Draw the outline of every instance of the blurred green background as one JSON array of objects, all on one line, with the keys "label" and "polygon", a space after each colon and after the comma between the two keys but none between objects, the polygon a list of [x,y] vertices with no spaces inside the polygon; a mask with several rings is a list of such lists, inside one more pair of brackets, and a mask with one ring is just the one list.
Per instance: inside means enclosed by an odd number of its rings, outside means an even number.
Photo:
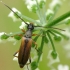
[{"label": "blurred green background", "polygon": [[[18,41],[16,45],[12,45],[14,44],[12,42],[0,43],[0,70],[21,70],[19,67],[17,62],[13,61],[13,54],[19,49],[20,45],[20,41]],[[16,22],[12,22],[14,21],[12,19],[8,17],[8,13],[9,15],[10,10],[4,6],[4,5],[0,3],[0,32],[4,32],[8,33],[13,32],[19,32],[20,31],[19,27],[21,24],[21,22],[20,21]],[[36,17],[35,13],[33,13],[29,12],[25,5],[24,1],[22,0],[3,0],[3,2],[4,2],[12,8],[13,7],[17,8],[20,12],[21,10],[21,13],[25,15],[34,19],[37,19],[37,15]],[[57,69],[58,64],[66,65],[64,64],[66,64],[70,66],[70,58],[67,58],[66,55],[66,51],[64,49],[61,44],[55,43],[56,49],[59,54],[60,61],[61,62],[53,64],[53,67],[57,68],[56,69],[57,70]],[[48,52],[51,48],[52,49],[51,45],[48,46],[46,43],[43,50],[43,59],[40,63],[39,68],[40,66],[40,70],[45,70],[43,69],[47,70],[51,70],[50,67],[47,66],[47,65],[49,61],[49,59],[47,59]],[[57,13],[55,17],[55,18],[69,11],[70,11],[70,0],[68,0],[64,1],[64,2]],[[47,0],[47,9],[49,4],[52,0]]]}]

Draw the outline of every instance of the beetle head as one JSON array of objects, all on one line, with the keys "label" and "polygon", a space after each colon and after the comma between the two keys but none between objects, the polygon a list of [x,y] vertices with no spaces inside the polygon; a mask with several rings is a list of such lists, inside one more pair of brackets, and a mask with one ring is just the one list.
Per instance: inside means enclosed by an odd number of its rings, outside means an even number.
[{"label": "beetle head", "polygon": [[33,23],[31,23],[26,27],[29,29],[33,30],[34,28],[34,27]]}]

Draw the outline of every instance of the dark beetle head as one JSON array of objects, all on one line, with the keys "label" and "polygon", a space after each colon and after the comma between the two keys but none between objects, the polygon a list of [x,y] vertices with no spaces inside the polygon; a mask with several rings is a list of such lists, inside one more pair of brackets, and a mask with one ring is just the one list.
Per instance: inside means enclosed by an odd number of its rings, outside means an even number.
[{"label": "dark beetle head", "polygon": [[30,23],[27,27],[27,29],[29,29],[33,30],[34,28],[34,27],[33,23]]}]

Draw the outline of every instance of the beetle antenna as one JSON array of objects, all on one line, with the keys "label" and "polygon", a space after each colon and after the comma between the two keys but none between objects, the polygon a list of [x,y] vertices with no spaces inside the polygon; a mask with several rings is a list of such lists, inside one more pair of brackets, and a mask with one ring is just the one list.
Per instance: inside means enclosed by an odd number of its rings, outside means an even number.
[{"label": "beetle antenna", "polygon": [[50,27],[50,28],[57,29],[63,31],[64,31],[66,30],[54,27]]},{"label": "beetle antenna", "polygon": [[66,31],[64,30],[59,28],[53,27],[49,27],[39,26],[35,26],[33,27],[38,27],[49,28],[57,29],[62,31]]},{"label": "beetle antenna", "polygon": [[28,23],[27,23],[17,14],[16,13],[16,12],[12,10],[9,6],[4,3],[5,2],[0,1],[2,4],[3,4],[9,9],[17,16],[26,24],[28,25]]}]

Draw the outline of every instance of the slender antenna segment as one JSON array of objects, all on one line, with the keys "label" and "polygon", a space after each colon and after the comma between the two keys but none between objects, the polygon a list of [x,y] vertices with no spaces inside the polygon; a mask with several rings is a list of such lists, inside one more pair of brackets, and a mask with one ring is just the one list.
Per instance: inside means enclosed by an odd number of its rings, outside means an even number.
[{"label": "slender antenna segment", "polygon": [[66,31],[65,30],[58,28],[54,27],[50,27],[50,28],[57,29],[62,31]]},{"label": "slender antenna segment", "polygon": [[35,26],[33,27],[38,27],[49,28],[57,29],[62,31],[66,31],[64,30],[59,28],[53,27],[49,27],[39,26]]},{"label": "slender antenna segment", "polygon": [[30,25],[28,24],[17,14],[15,14],[17,13],[13,11],[9,6],[4,3],[5,2],[0,1],[2,4],[3,4],[9,9],[17,16],[25,23],[25,24]]}]

